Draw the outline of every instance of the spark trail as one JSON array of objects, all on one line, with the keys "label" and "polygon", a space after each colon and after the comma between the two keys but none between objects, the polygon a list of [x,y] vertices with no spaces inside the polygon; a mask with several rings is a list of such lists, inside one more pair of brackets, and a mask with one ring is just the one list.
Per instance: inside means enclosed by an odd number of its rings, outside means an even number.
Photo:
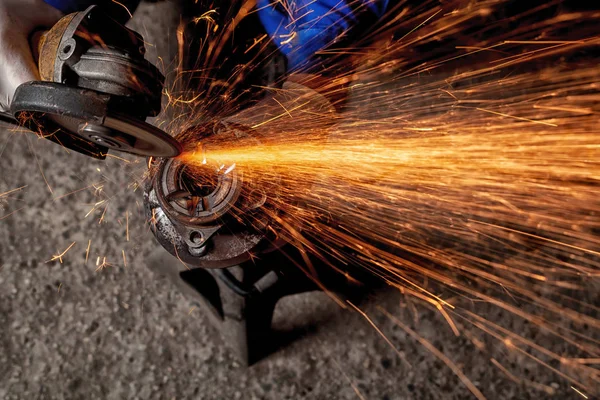
[{"label": "spark trail", "polygon": [[[290,79],[311,88],[340,108],[339,92],[345,92],[348,98],[340,114],[307,100],[304,91],[288,86],[278,90],[276,106],[259,105],[250,116],[238,116],[236,121],[256,128],[258,136],[231,142],[185,136],[188,150],[180,158],[190,165],[204,165],[206,157],[244,172],[244,178],[268,187],[279,181],[278,190],[270,196],[273,224],[284,238],[335,268],[368,270],[405,294],[437,309],[457,335],[478,330],[508,349],[545,366],[582,393],[596,394],[600,377],[596,361],[600,355],[598,292],[600,273],[600,126],[600,71],[596,66],[600,34],[594,24],[600,17],[599,11],[575,12],[559,2],[533,7],[517,15],[504,16],[505,0],[475,2],[454,1],[442,8],[427,2],[413,9],[401,1],[385,24],[368,37],[370,46],[330,50],[330,56],[344,55],[345,68],[333,67],[325,80],[301,74]],[[490,307],[499,309],[554,339],[543,346],[497,322],[485,320],[479,313]],[[212,101],[193,95],[184,105],[193,109],[167,124],[170,131],[180,132],[207,119],[203,109]],[[181,106],[181,97],[170,96],[172,109]]]}]

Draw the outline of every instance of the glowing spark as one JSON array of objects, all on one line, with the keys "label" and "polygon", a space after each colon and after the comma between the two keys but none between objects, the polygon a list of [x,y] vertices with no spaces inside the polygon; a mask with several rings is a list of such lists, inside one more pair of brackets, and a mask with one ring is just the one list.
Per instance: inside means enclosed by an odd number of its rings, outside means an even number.
[{"label": "glowing spark", "polygon": [[73,242],[72,244],[68,246],[66,250],[65,250],[61,253],[52,256],[51,260],[47,261],[48,262],[52,262],[58,260],[62,265],[63,261],[63,258],[66,254],[76,243],[77,242]]},{"label": "glowing spark", "polygon": [[56,201],[63,198],[67,197],[85,190],[92,188],[96,189],[97,185],[98,184],[93,184],[86,187],[73,191],[57,197],[54,197],[53,200]]},{"label": "glowing spark", "polygon": [[12,193],[14,193],[18,191],[20,191],[27,187],[27,185],[16,188],[3,193],[0,193],[0,198],[5,197]]},{"label": "glowing spark", "polygon": [[537,235],[532,234],[525,232],[516,230],[509,228],[487,223],[482,221],[470,220],[471,221],[479,224],[492,226],[495,228],[512,232],[522,235],[545,241],[562,246],[568,247],[588,253],[600,256],[600,252],[595,251],[577,246],[570,245],[566,243],[554,240]]},{"label": "glowing spark", "polygon": [[105,154],[106,157],[110,157],[111,158],[116,159],[123,162],[128,164],[132,162],[124,158],[111,154],[107,154],[109,153]]},{"label": "glowing spark", "polygon": [[47,187],[51,194],[53,194],[53,191],[42,169],[41,165],[33,147],[33,145],[29,136],[26,136],[30,150],[36,161],[38,168],[43,179],[46,184]]},{"label": "glowing spark", "polygon": [[181,259],[178,253],[177,248],[174,243],[174,249],[176,256],[177,259],[184,265],[187,270],[190,270],[189,266]]},{"label": "glowing spark", "polygon": [[495,359],[491,358],[490,360],[494,366],[495,366],[511,380],[518,384],[523,384],[545,392],[550,395],[556,394],[554,388],[532,381],[524,379],[518,377],[513,374]]},{"label": "glowing spark", "polygon": [[587,398],[589,397],[576,388],[572,386],[571,387],[572,391],[573,390],[585,399],[589,399]]},{"label": "glowing spark", "polygon": [[225,170],[224,175],[226,175],[233,171],[236,167],[236,164],[234,163]]},{"label": "glowing spark", "polygon": [[344,376],[347,380],[360,400],[366,400],[365,398],[359,390],[355,383],[348,375],[339,364],[335,359],[332,359],[338,369]]},{"label": "glowing spark", "polygon": [[124,263],[124,267],[127,267],[127,263],[126,256],[123,248],[122,253]]},{"label": "glowing spark", "polygon": [[25,207],[21,207],[23,208],[20,208],[0,217],[0,221],[5,219],[22,210],[26,208]]},{"label": "glowing spark", "polygon": [[414,28],[408,32],[398,40],[400,42],[408,36],[417,30],[422,27],[428,22],[432,19],[442,11],[442,9],[440,9]]},{"label": "glowing spark", "polygon": [[[596,14],[562,12],[547,18],[544,13],[556,5],[545,5],[509,19],[516,29],[507,29],[503,0],[486,2],[451,1],[442,4],[427,2],[414,9],[400,9],[359,48],[340,48],[322,53],[352,56],[323,71],[324,80],[312,74],[293,74],[281,89],[265,88],[275,101],[262,102],[232,117],[232,121],[255,129],[257,136],[221,142],[217,137],[197,136],[189,127],[204,123],[219,99],[236,100],[236,86],[244,79],[215,79],[208,73],[217,66],[219,52],[240,19],[236,16],[217,35],[207,29],[198,63],[191,71],[176,70],[176,80],[194,89],[167,90],[176,119],[164,122],[165,129],[176,134],[189,150],[179,158],[191,166],[216,165],[220,174],[234,163],[247,184],[262,188],[266,195],[264,210],[270,232],[302,250],[303,260],[290,260],[318,285],[309,255],[323,262],[344,277],[362,268],[403,293],[416,318],[416,304],[437,309],[455,335],[462,334],[483,351],[486,347],[471,330],[490,337],[585,391],[598,381],[597,342],[582,325],[598,328],[597,307],[575,294],[595,289],[600,278],[598,200],[600,173],[597,107],[600,72],[594,59],[586,60],[600,42],[595,25]],[[512,313],[512,317],[550,336],[547,347],[490,322],[469,309],[482,305]],[[493,358],[491,362],[514,381],[549,393],[552,388],[517,377]],[[305,102],[309,87],[328,101]],[[473,387],[448,359],[442,359],[473,392]],[[293,18],[301,14],[289,1],[280,3]],[[239,221],[253,227],[256,217],[246,212]],[[548,361],[554,360],[570,367],[562,372]],[[331,106],[343,105],[344,111],[332,116]],[[182,29],[178,42],[181,51],[185,46]],[[255,60],[241,68],[250,73]],[[290,89],[290,82],[308,89]],[[419,342],[439,357],[429,344]],[[450,291],[453,301],[443,300]]]},{"label": "glowing spark", "polygon": [[446,364],[471,392],[474,396],[480,400],[485,400],[484,396],[455,363],[446,356],[428,341],[420,336],[414,331],[400,321],[386,310],[378,306],[377,308],[385,315],[389,318],[398,326],[420,343],[440,360]]},{"label": "glowing spark", "polygon": [[128,211],[126,211],[126,240],[128,243],[130,239],[129,234],[129,222]]},{"label": "glowing spark", "polygon": [[111,264],[106,261],[106,257],[103,257],[102,262],[103,263],[98,262],[100,261],[100,257],[99,256],[97,263],[97,267],[95,271],[97,272],[109,267],[113,265]]},{"label": "glowing spark", "polygon": [[107,210],[108,204],[106,204],[100,218],[99,219],[98,224],[102,224],[102,222],[104,222],[105,215]]},{"label": "glowing spark", "polygon": [[192,315],[190,314],[197,308],[194,306],[192,307],[191,308],[188,313],[188,315]]},{"label": "glowing spark", "polygon": [[122,3],[116,0],[112,0],[110,1],[120,6],[125,9],[125,10],[128,14],[131,19],[133,16],[129,9]]},{"label": "glowing spark", "polygon": [[280,35],[280,37],[287,37],[287,39],[283,41],[280,42],[281,45],[285,45],[288,44],[293,41],[293,40],[296,36],[297,35],[296,32],[292,32],[291,34],[285,35]]},{"label": "glowing spark", "polygon": [[311,102],[309,101],[306,102],[297,106],[293,108],[288,111],[287,108],[283,113],[269,119],[260,123],[254,125],[252,128],[255,129],[259,127],[269,123],[277,120],[286,115],[289,115],[290,112],[301,108],[305,106]]},{"label": "glowing spark", "polygon": [[156,214],[156,210],[154,207],[152,210],[152,214],[149,221],[148,221],[151,226],[152,227],[156,227],[157,221]]},{"label": "glowing spark", "polygon": [[217,14],[217,11],[213,9],[212,9],[203,13],[201,16],[193,18],[193,22],[196,23],[200,22],[200,21],[204,20],[215,23],[214,22],[214,20],[212,16],[213,14]]},{"label": "glowing spark", "polygon": [[91,240],[89,240],[88,243],[87,250],[86,248],[85,263],[87,264],[88,259],[91,246]]},{"label": "glowing spark", "polygon": [[406,359],[403,353],[401,353],[387,337],[372,320],[368,315],[355,305],[347,299],[347,302],[350,306],[367,320],[367,321],[377,332],[386,342],[396,353],[399,357],[408,367],[412,368],[412,366]]},{"label": "glowing spark", "polygon": [[290,118],[293,118],[292,114],[291,114],[281,102],[275,98],[272,99],[275,100],[284,110]]},{"label": "glowing spark", "polygon": [[107,200],[102,200],[94,204],[90,211],[83,217],[86,218],[91,214],[98,209],[99,206],[107,202]]},{"label": "glowing spark", "polygon": [[476,108],[477,110],[494,114],[505,117],[513,118],[519,120],[550,126],[555,127],[559,126],[555,124],[542,121],[538,121],[526,118],[515,116],[510,115],[481,108]]}]

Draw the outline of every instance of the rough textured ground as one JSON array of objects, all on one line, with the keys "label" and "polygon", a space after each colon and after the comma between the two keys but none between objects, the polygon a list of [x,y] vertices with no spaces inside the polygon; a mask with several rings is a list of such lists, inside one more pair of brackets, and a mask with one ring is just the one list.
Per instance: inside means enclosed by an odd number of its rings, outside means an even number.
[{"label": "rough textured ground", "polygon": [[[70,153],[47,141],[2,129],[0,136],[0,192],[27,186],[0,204],[0,399],[274,399],[463,399],[472,397],[450,369],[375,309],[381,304],[447,353],[489,399],[521,399],[549,397],[511,381],[490,363],[490,355],[476,350],[464,337],[456,338],[438,313],[420,309],[418,323],[408,311],[401,309],[397,293],[382,293],[361,305],[410,364],[406,364],[381,336],[359,315],[341,309],[323,294],[315,293],[285,299],[276,310],[275,326],[282,330],[300,329],[303,337],[250,368],[241,367],[200,312],[165,280],[146,269],[158,246],[148,230],[141,212],[141,193],[132,185],[144,170],[143,161],[126,164],[112,158],[103,163]],[[171,25],[179,19],[171,3],[145,4],[136,17],[146,35]],[[511,363],[521,376],[546,382],[557,389],[556,399],[578,398],[568,385],[545,371],[514,356]],[[159,53],[169,53],[168,40],[155,40]],[[72,242],[76,242],[61,260],[49,262],[54,255],[61,254]],[[501,345],[487,344],[489,353],[503,353]],[[97,272],[97,260],[111,264]],[[109,199],[88,215],[95,202]],[[512,328],[518,332],[526,329],[515,322]],[[128,219],[130,241],[125,240]],[[90,243],[89,258],[84,260]]]}]

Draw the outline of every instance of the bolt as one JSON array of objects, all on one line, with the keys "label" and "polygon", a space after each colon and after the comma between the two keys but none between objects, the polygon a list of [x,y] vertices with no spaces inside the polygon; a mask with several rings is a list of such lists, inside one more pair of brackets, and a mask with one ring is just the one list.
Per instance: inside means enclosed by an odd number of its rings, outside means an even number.
[{"label": "bolt", "polygon": [[201,232],[195,231],[190,234],[190,240],[195,244],[196,244],[200,245],[204,243],[204,236]]}]

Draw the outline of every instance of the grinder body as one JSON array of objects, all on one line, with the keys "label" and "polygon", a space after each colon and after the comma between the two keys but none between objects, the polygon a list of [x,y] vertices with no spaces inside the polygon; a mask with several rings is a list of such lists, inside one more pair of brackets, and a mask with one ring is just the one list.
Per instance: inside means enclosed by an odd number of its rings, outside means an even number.
[{"label": "grinder body", "polygon": [[41,136],[68,148],[102,160],[110,149],[144,156],[174,157],[180,153],[179,144],[163,131],[145,122],[146,117],[155,116],[161,111],[161,100],[164,78],[157,68],[144,58],[145,48],[142,36],[122,25],[97,6],[91,6],[86,11],[66,15],[49,31],[35,33],[32,37],[34,42],[33,50],[37,59],[42,81],[23,84],[17,90],[10,109],[18,122]]}]

